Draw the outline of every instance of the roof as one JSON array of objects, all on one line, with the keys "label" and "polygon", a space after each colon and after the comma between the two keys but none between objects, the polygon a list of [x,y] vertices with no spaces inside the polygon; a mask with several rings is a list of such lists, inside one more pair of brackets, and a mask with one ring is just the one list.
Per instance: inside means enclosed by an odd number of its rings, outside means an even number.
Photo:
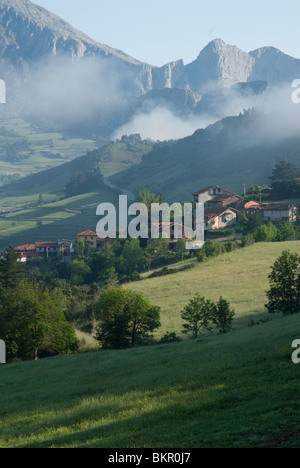
[{"label": "roof", "polygon": [[36,242],[36,248],[49,247],[57,247],[59,246],[58,242],[54,242],[50,241],[52,242]]},{"label": "roof", "polygon": [[15,247],[15,251],[24,252],[35,251],[36,249],[36,248],[35,244],[25,244],[17,247]]},{"label": "roof", "polygon": [[193,194],[194,196],[203,194],[204,193],[213,189],[218,189],[226,192],[231,195],[236,195],[236,194],[232,192],[217,185],[212,185],[214,186],[209,186],[202,190]]},{"label": "roof", "polygon": [[209,208],[205,210],[205,221],[215,218],[224,214],[235,213],[239,212],[237,210],[233,208],[224,207],[220,207],[218,208]]},{"label": "roof", "polygon": [[244,200],[243,198],[235,194],[231,194],[227,195],[219,195],[215,197],[211,200],[209,201],[210,203],[219,202],[221,201],[230,199],[235,198],[240,200]]},{"label": "roof", "polygon": [[261,208],[262,210],[269,211],[288,211],[292,208],[296,208],[292,205],[288,205],[276,204],[269,204],[267,205],[262,205]]},{"label": "roof", "polygon": [[81,233],[77,234],[77,236],[97,236],[98,238],[98,234],[97,233],[93,231],[92,231],[89,230],[85,231]]}]

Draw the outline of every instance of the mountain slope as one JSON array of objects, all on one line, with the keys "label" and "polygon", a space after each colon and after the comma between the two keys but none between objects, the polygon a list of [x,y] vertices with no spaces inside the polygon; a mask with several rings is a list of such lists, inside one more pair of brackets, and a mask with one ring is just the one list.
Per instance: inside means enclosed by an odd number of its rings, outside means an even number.
[{"label": "mountain slope", "polygon": [[284,159],[289,161],[300,168],[300,138],[297,132],[297,123],[299,119],[294,122],[294,134],[288,125],[287,126],[291,133],[283,133],[286,129],[282,128],[282,114],[269,116],[256,111],[252,111],[236,117],[228,117],[204,129],[196,131],[192,136],[175,141],[166,142],[154,147],[152,151],[144,156],[141,163],[124,172],[112,177],[112,181],[117,185],[131,190],[136,193],[143,188],[162,193],[171,201],[190,200],[191,194],[200,189],[214,184],[226,187],[239,194],[243,192],[243,184],[249,185],[256,184],[268,184],[274,165]]},{"label": "mountain slope", "polygon": [[1,366],[1,398],[0,447],[47,448],[132,448],[136,454],[136,447],[176,449],[181,448],[225,448],[295,448],[300,446],[298,389],[299,385],[297,366],[291,362],[291,342],[298,337],[298,317],[294,316],[274,320],[259,326],[251,327],[223,336],[213,336],[171,344],[121,351],[97,352]]}]

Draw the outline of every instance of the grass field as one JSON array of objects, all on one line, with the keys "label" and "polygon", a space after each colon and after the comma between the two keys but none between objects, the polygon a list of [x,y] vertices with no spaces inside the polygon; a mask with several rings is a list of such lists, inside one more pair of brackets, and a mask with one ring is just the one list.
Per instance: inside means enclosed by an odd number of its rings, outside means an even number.
[{"label": "grass field", "polygon": [[0,217],[0,248],[4,248],[11,244],[14,246],[21,245],[38,241],[56,241],[60,239],[65,239],[76,240],[77,233],[88,229],[95,231],[98,220],[96,213],[96,207],[103,202],[114,202],[118,196],[115,191],[109,188],[102,188],[101,192],[94,192],[46,204],[42,207],[37,207],[5,215]]},{"label": "grass field", "polygon": [[99,352],[53,358],[36,362],[20,363],[0,367],[1,391],[0,424],[0,447],[44,447],[150,448],[255,447],[300,447],[299,410],[299,367],[291,362],[291,342],[300,337],[299,316],[278,319],[261,325],[232,332],[224,336],[214,336],[171,344],[121,351]]},{"label": "grass field", "polygon": [[248,326],[249,322],[270,319],[264,307],[267,301],[265,292],[269,289],[268,275],[272,272],[270,268],[283,250],[289,249],[300,254],[300,241],[280,243],[259,243],[249,247],[231,252],[198,265],[193,269],[170,275],[128,284],[126,287],[142,294],[149,298],[156,305],[162,306],[162,326],[157,335],[162,335],[167,331],[180,333],[182,329],[181,311],[193,296],[198,293],[207,298],[215,301],[221,296],[228,300],[236,312],[235,327]]},{"label": "grass field", "polygon": [[10,119],[12,120],[0,121],[0,175],[11,175],[18,174],[24,176],[50,168],[71,160],[97,148],[97,143],[95,140],[78,138],[73,137],[67,138],[62,134],[58,132],[46,132],[32,124],[20,119]]}]

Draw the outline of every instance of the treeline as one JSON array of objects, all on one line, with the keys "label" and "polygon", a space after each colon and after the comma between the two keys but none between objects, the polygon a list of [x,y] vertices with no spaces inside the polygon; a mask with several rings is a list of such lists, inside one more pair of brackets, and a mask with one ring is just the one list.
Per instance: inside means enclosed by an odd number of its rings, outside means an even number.
[{"label": "treeline", "polygon": [[50,282],[56,278],[66,280],[73,286],[78,286],[96,283],[102,285],[109,285],[139,279],[139,274],[152,268],[172,264],[186,258],[190,258],[193,253],[185,249],[185,241],[181,239],[178,243],[176,252],[170,251],[169,246],[169,241],[166,239],[154,239],[147,245],[142,245],[139,239],[131,239],[125,240],[117,239],[112,243],[106,242],[101,249],[95,252],[90,252],[87,245],[79,246],[79,251],[77,256],[71,264],[66,263],[60,260],[49,264],[41,259],[29,259],[27,263],[27,273],[30,278]]},{"label": "treeline", "polygon": [[93,168],[95,169],[85,172],[78,172],[73,175],[70,181],[65,188],[65,195],[67,198],[83,194],[83,193],[87,193],[93,190],[99,190],[102,185],[103,187],[103,182],[101,172],[99,168]]},{"label": "treeline", "polygon": [[32,281],[26,278],[23,264],[18,261],[19,257],[11,246],[3,255],[0,261],[0,335],[6,344],[8,361],[17,360],[31,360],[63,353],[73,352],[77,349],[78,343],[73,327],[68,322],[52,289],[44,284]]}]

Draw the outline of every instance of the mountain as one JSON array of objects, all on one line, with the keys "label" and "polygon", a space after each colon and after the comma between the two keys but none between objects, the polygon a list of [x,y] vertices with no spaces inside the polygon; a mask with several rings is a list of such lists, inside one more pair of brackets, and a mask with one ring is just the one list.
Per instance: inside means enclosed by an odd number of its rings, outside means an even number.
[{"label": "mountain", "polygon": [[[123,52],[95,41],[76,29],[59,17],[27,0],[0,0],[0,76],[7,81],[9,95],[18,95],[29,91],[24,84],[45,80],[45,75],[54,86],[58,86],[55,75],[61,79],[64,71],[68,80],[79,80],[78,85],[82,87],[87,76],[83,73],[81,82],[78,76],[82,72],[80,68],[81,62],[86,67],[92,65],[96,75],[94,80],[86,83],[93,86],[94,96],[99,91],[103,83],[113,92],[113,87],[108,86],[112,80],[120,98],[138,97],[155,90],[172,89],[189,89],[195,93],[202,94],[217,87],[230,85],[238,82],[267,81],[271,86],[295,79],[300,74],[300,60],[291,57],[272,47],[267,47],[248,53],[232,45],[228,45],[220,38],[209,43],[200,53],[196,60],[186,65],[180,60],[158,67],[139,61]],[[40,100],[41,83],[38,84],[36,92]],[[74,93],[79,89],[73,85],[71,89]],[[58,91],[58,95],[66,89],[62,87]],[[39,70],[42,65],[45,70],[44,74]],[[22,84],[16,92],[16,83]],[[97,87],[98,77],[101,82]],[[88,103],[89,94],[86,98]]]}]

